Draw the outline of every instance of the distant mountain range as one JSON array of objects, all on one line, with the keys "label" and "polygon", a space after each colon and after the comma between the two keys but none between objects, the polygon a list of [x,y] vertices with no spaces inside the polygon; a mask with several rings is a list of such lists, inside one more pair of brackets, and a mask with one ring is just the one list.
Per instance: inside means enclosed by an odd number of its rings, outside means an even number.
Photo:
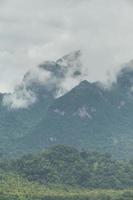
[{"label": "distant mountain range", "polygon": [[[82,52],[76,51],[54,62],[46,62],[37,67],[40,72],[47,72],[49,76],[44,84],[43,80],[39,80],[29,72],[25,75],[21,85],[17,86],[13,94],[0,94],[0,100],[1,104],[0,109],[0,149],[1,155],[7,156],[5,155],[15,156],[19,154],[41,151],[41,149],[58,144],[64,144],[71,145],[80,149],[86,149],[90,151],[98,151],[111,153],[114,157],[122,159],[133,158],[133,68],[128,65],[123,68],[118,74],[116,82],[109,88],[104,87],[101,83],[97,82],[91,83],[85,80],[81,82],[83,75],[81,69],[80,57]],[[78,85],[71,90],[65,91],[63,85],[67,78],[73,78]],[[16,100],[16,109],[14,103]]]}]

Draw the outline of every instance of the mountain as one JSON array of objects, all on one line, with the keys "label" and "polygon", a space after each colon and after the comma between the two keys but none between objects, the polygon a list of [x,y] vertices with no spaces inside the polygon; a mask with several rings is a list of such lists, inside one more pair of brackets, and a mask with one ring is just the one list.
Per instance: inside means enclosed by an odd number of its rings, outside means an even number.
[{"label": "mountain", "polygon": [[[27,136],[39,123],[44,117],[49,106],[52,104],[56,97],[57,93],[62,92],[61,85],[66,76],[68,76],[70,69],[73,68],[73,72],[79,68],[79,64],[76,69],[76,63],[79,63],[79,58],[81,56],[80,51],[76,51],[67,55],[60,59],[55,62],[51,61],[47,61],[37,67],[35,71],[30,71],[25,74],[23,79],[19,85],[17,85],[13,93],[9,94],[0,94],[0,153],[4,155],[13,155],[25,152],[23,148],[22,149],[17,146],[18,143],[22,138]],[[64,65],[65,60],[66,64]],[[68,64],[68,66],[65,65]]]},{"label": "mountain", "polygon": [[[91,83],[85,80],[81,81],[83,77],[80,60],[81,54],[79,50],[53,62],[49,61],[45,62],[38,66],[35,72],[28,71],[24,77],[21,84],[17,86],[13,94],[1,94],[0,119],[0,136],[1,154],[13,156],[27,152],[35,152],[53,145],[62,144],[71,145],[80,149],[85,149],[93,151],[107,152],[112,154],[115,158],[126,159],[132,158],[133,154],[133,73],[133,69],[130,64],[122,68],[118,74],[116,82],[109,88],[105,87],[102,83],[97,82]],[[72,90],[64,88],[64,81],[69,81],[70,77],[74,82],[74,86]]]},{"label": "mountain", "polygon": [[[104,87],[99,83],[90,83],[87,81],[83,81],[77,86],[67,93],[59,98],[55,99],[52,105],[49,107],[45,116],[28,137],[24,138],[25,148],[31,148],[31,152],[34,149],[40,149],[45,148],[52,145],[61,144],[65,144],[72,145],[76,147],[81,149],[96,150],[113,154],[113,156],[121,159],[126,158],[132,158],[133,154],[133,103],[132,88],[132,84],[130,84],[133,79],[133,73],[132,69],[124,68],[126,69],[122,69],[117,78],[117,82],[112,85],[112,88],[108,89]],[[34,147],[32,146],[34,143]]]}]

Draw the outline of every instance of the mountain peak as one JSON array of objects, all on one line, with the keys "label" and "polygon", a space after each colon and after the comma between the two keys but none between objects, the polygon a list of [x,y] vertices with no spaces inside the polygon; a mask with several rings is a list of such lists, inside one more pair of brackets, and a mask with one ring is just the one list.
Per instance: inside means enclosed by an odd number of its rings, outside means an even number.
[{"label": "mountain peak", "polygon": [[122,69],[118,75],[117,78],[117,82],[118,86],[119,86],[126,89],[132,87],[133,85],[133,68],[129,66],[123,68]]},{"label": "mountain peak", "polygon": [[96,88],[100,89],[105,87],[104,86],[98,82],[92,82],[92,83],[86,80],[82,81],[81,81],[77,87],[80,89],[84,89],[88,88],[86,89],[90,88],[95,89]]},{"label": "mountain peak", "polygon": [[87,87],[92,85],[92,83],[91,83],[86,80],[85,80],[81,82],[80,81],[79,87]]},{"label": "mountain peak", "polygon": [[61,58],[56,61],[56,63],[61,65],[64,66],[68,66],[72,67],[73,63],[74,65],[76,61],[76,65],[78,61],[79,63],[80,59],[81,55],[82,55],[80,50],[78,50],[73,52],[72,52],[68,54],[67,54]]}]

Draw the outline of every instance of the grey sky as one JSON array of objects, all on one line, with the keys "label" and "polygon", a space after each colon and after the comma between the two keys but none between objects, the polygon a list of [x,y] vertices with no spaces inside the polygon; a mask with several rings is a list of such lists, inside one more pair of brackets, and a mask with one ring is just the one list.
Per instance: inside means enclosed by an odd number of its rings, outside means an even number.
[{"label": "grey sky", "polygon": [[87,71],[86,79],[91,81],[96,80],[100,80],[104,81],[107,80],[109,75],[114,77],[114,73],[119,69],[119,65],[132,59],[133,59],[133,6],[132,1],[128,0],[51,0],[0,0],[0,91],[10,91],[16,83],[20,81],[24,73],[28,70],[35,67],[38,64],[48,59],[52,59],[54,60],[69,52],[79,49],[83,50],[83,69]]}]

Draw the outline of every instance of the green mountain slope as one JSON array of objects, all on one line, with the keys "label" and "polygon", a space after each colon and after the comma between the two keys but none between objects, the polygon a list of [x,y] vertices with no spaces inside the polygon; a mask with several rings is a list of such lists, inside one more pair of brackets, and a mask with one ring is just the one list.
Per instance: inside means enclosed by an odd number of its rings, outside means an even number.
[{"label": "green mountain slope", "polygon": [[[39,77],[33,76],[30,72],[25,75],[21,85],[18,86],[13,94],[0,94],[0,153],[4,156],[14,156],[28,152],[30,153],[39,151],[50,146],[61,144],[71,145],[80,149],[84,148],[87,150],[111,153],[115,158],[124,159],[122,158],[130,159],[133,155],[133,84],[133,69],[128,67],[123,68],[118,74],[116,82],[108,89],[100,83],[91,83],[87,81],[83,81],[78,85],[60,97],[55,97],[56,94],[62,91],[62,84],[66,79],[68,75],[75,78],[78,83],[82,76],[81,68],[81,64],[79,59],[80,55],[80,50],[74,53],[66,56],[56,62],[46,62],[39,66],[38,69],[43,75],[44,71],[51,74],[50,78],[44,84],[41,78],[39,82]],[[27,95],[34,94],[36,98],[36,102],[28,102],[27,107],[19,107],[15,108],[12,100],[15,96],[20,103],[24,101],[26,97],[31,100]],[[6,96],[8,104],[3,106],[3,100]]]},{"label": "green mountain slope", "polygon": [[128,72],[129,77],[133,78],[131,71],[126,71],[120,76],[118,76],[118,80],[116,84],[114,84],[110,90],[103,87],[97,83],[90,83],[86,81],[81,82],[81,83],[69,92],[63,96],[55,100],[48,110],[46,116],[42,120],[36,127],[28,137],[24,138],[24,139],[28,149],[29,143],[34,144],[34,148],[39,149],[44,148],[51,145],[60,144],[65,144],[72,145],[79,148],[84,148],[90,150],[96,150],[104,152],[109,152],[114,156],[118,158],[131,158],[133,154],[133,98],[132,96],[131,85],[125,89],[121,83],[120,85],[120,80],[124,79]]}]

